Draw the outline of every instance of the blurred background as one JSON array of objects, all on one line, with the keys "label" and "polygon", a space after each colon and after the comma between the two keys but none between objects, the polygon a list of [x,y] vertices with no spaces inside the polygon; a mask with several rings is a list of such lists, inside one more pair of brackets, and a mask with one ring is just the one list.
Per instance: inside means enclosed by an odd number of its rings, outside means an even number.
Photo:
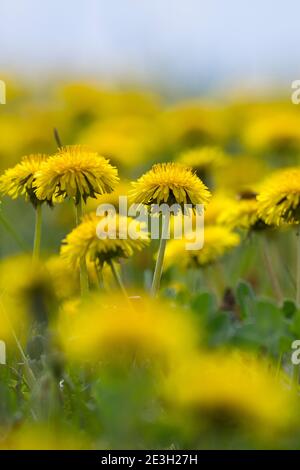
[{"label": "blurred background", "polygon": [[0,71],[22,74],[39,82],[53,76],[97,76],[103,80],[144,84],[162,88],[167,92],[175,91],[186,95],[230,89],[283,86],[289,94],[291,81],[298,78],[300,58],[299,39],[299,16],[300,6],[298,0],[271,0],[244,2],[237,0],[218,1],[186,0],[112,0],[108,2],[103,0],[72,0],[44,2],[37,0],[3,0],[1,4],[0,53]]}]

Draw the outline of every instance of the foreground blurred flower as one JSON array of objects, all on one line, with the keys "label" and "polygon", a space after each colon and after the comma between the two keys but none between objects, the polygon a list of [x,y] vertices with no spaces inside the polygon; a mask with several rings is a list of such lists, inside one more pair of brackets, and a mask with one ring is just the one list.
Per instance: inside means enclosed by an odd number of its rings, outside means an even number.
[{"label": "foreground blurred flower", "polygon": [[[135,252],[140,251],[149,244],[149,237],[142,224],[128,217],[116,215],[112,217],[101,218],[92,213],[84,216],[82,223],[73,230],[62,243],[61,254],[70,264],[74,268],[78,267],[79,260],[83,258],[86,260],[94,262],[97,269],[101,269],[105,262],[110,265],[117,282],[120,286],[120,278],[115,268],[113,260],[119,258],[130,258]],[[131,239],[127,228],[133,224],[136,230],[141,236],[137,239]],[[98,237],[97,230],[99,223],[103,223],[105,232],[101,238]],[[123,291],[122,283],[121,287]]]},{"label": "foreground blurred flower", "polygon": [[199,418],[199,414],[205,419],[221,419],[224,424],[238,423],[247,429],[252,429],[255,433],[270,434],[278,430],[283,430],[294,422],[295,397],[283,388],[281,384],[268,371],[267,364],[248,354],[224,352],[202,353],[192,361],[187,362],[173,372],[167,381],[166,388],[166,395],[170,403],[188,410]]},{"label": "foreground blurred flower", "polygon": [[227,227],[218,225],[210,225],[205,227],[204,238],[204,247],[200,250],[186,250],[186,245],[187,241],[191,242],[191,240],[181,239],[183,240],[171,240],[167,246],[165,259],[167,267],[179,265],[182,268],[186,268],[194,266],[205,266],[215,262],[229,251],[239,245],[240,241],[239,235]]},{"label": "foreground blurred flower", "polygon": [[[176,203],[181,205],[186,204],[191,204],[193,208],[199,204],[206,205],[209,200],[211,195],[208,189],[200,179],[193,173],[191,168],[185,166],[178,163],[165,163],[154,165],[151,170],[146,173],[135,182],[132,183],[133,189],[131,195],[134,203],[147,205],[165,203],[170,206]],[[162,232],[159,250],[154,273],[151,291],[154,297],[157,293],[159,288],[163,267],[164,254],[166,246],[167,234],[169,230],[169,216],[162,214]]]},{"label": "foreground blurred flower", "polygon": [[138,362],[158,361],[159,366],[175,367],[184,357],[190,356],[195,347],[197,334],[195,327],[187,312],[183,313],[167,303],[146,298],[139,298],[130,306],[124,305],[123,297],[107,295],[93,295],[88,299],[75,303],[67,303],[61,312],[59,328],[62,344],[67,355],[75,361],[84,362],[120,363],[124,367],[128,367],[132,362],[133,358]]},{"label": "foreground blurred flower", "polygon": [[[95,198],[97,194],[111,193],[119,181],[116,168],[111,165],[108,160],[83,146],[76,145],[74,146],[62,147],[57,154],[47,160],[36,175],[36,183],[37,187],[36,194],[39,199],[53,199],[70,197],[74,200],[76,211],[76,220],[78,225],[82,216],[82,201],[86,202],[89,197]],[[83,295],[88,289],[88,279],[85,262],[81,260],[80,276],[81,280],[81,288]]]},{"label": "foreground blurred flower", "polygon": [[33,251],[33,256],[35,260],[39,257],[41,237],[41,230],[42,216],[41,207],[42,203],[46,201],[51,205],[51,199],[46,196],[40,200],[36,196],[35,191],[37,187],[36,176],[42,165],[46,162],[48,157],[42,154],[25,156],[21,161],[21,162],[14,167],[7,170],[5,172],[0,178],[0,192],[15,199],[23,195],[28,202],[29,200],[35,209],[36,214],[35,231]]},{"label": "foreground blurred flower", "polygon": [[80,450],[89,449],[90,445],[85,437],[79,437],[78,432],[75,434],[70,434],[67,429],[46,427],[46,426],[34,424],[30,425],[26,424],[8,433],[4,439],[1,439],[0,446],[0,450]]}]

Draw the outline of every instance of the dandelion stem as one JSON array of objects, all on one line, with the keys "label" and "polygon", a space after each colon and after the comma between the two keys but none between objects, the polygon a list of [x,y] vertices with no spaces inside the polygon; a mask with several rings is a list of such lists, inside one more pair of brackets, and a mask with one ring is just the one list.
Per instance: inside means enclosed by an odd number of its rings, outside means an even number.
[{"label": "dandelion stem", "polygon": [[57,128],[54,128],[53,133],[54,131],[54,137],[57,145],[60,149],[62,147],[62,143],[58,132]]},{"label": "dandelion stem", "polygon": [[300,304],[300,232],[298,228],[296,232],[297,240],[297,266],[296,291],[296,304],[299,308]]},{"label": "dandelion stem", "polygon": [[[83,297],[89,290],[89,286],[88,275],[85,257],[83,255],[80,260],[80,283],[81,293]],[[81,197],[79,201],[77,204],[75,203],[76,219],[76,223],[77,227],[80,224],[83,213],[82,201]]]},{"label": "dandelion stem", "polygon": [[154,298],[157,295],[160,285],[163,269],[163,264],[166,246],[167,240],[167,236],[169,228],[169,216],[162,215],[162,232],[156,264],[153,278],[151,290],[151,294]]},{"label": "dandelion stem", "polygon": [[126,290],[120,275],[117,269],[116,268],[115,264],[111,258],[108,262],[109,265],[113,274],[115,280],[120,289],[125,296],[128,297],[127,294]]},{"label": "dandelion stem", "polygon": [[9,234],[13,237],[20,248],[25,251],[28,249],[20,238],[17,233],[6,218],[1,210],[0,211],[0,222]]},{"label": "dandelion stem", "polygon": [[264,236],[260,236],[261,241],[262,251],[265,263],[266,268],[268,272],[274,293],[279,303],[281,303],[283,299],[283,295],[281,287],[277,276],[274,269],[272,257],[270,253],[269,246]]},{"label": "dandelion stem", "polygon": [[33,255],[33,261],[37,261],[39,259],[40,253],[41,238],[42,218],[42,205],[38,204],[35,210],[35,232],[34,236]]},{"label": "dandelion stem", "polygon": [[101,267],[97,261],[94,263],[97,280],[97,287],[100,289],[98,290],[102,290],[104,289],[103,274],[102,265]]}]

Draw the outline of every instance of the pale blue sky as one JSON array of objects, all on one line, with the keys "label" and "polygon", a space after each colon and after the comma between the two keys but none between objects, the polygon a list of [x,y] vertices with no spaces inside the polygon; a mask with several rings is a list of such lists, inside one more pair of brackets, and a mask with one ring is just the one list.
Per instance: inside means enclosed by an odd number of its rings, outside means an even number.
[{"label": "pale blue sky", "polygon": [[133,78],[146,83],[159,80],[194,89],[203,86],[224,86],[239,82],[255,83],[260,81],[289,83],[300,76],[300,0],[82,0],[0,0],[0,70],[22,71],[27,75],[39,75],[65,71],[72,75],[92,73],[106,79]]}]

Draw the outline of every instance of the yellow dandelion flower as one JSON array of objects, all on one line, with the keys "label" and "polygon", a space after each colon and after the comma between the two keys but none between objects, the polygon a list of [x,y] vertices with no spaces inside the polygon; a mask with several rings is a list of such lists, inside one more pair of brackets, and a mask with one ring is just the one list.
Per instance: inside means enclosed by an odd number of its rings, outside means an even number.
[{"label": "yellow dandelion flower", "polygon": [[134,356],[136,360],[157,359],[170,366],[193,352],[195,347],[197,334],[192,320],[186,311],[184,313],[166,302],[150,299],[144,296],[134,300],[130,306],[124,302],[124,298],[119,295],[102,295],[98,294],[82,301],[67,303],[63,308],[60,316],[58,328],[64,350],[70,358],[77,361],[112,362],[121,358],[123,364],[127,364],[126,357],[131,363]]},{"label": "yellow dandelion flower", "polygon": [[300,217],[300,168],[296,167],[292,167],[283,170],[279,170],[272,174],[264,183],[261,191],[257,197],[258,203],[258,212],[260,217],[268,224],[280,225],[286,222],[289,223],[299,223]]},{"label": "yellow dandelion flower", "polygon": [[226,208],[228,204],[228,203],[232,201],[232,199],[222,192],[217,192],[213,193],[212,197],[209,203],[206,208],[204,216],[205,216],[205,225],[215,225],[219,223],[219,220],[220,216]]},{"label": "yellow dandelion flower", "polygon": [[226,351],[219,351],[211,353],[203,352],[192,361],[186,362],[172,372],[166,383],[166,393],[170,402],[193,413],[200,412],[205,417],[224,416],[231,422],[233,418],[238,423],[257,432],[261,427],[261,432],[266,432],[284,428],[293,422],[293,407],[295,403],[295,397],[287,391],[282,386],[269,371],[266,363],[250,355]]},{"label": "yellow dandelion flower", "polygon": [[175,150],[202,145],[208,145],[216,143],[222,143],[226,138],[227,130],[223,122],[222,109],[210,106],[205,103],[194,100],[179,103],[166,110],[161,116],[161,125],[164,130],[165,134],[170,146]]},{"label": "yellow dandelion flower", "polygon": [[[140,251],[150,242],[148,234],[140,223],[128,217],[117,215],[111,218],[101,218],[92,213],[86,215],[83,219],[81,224],[74,229],[64,240],[61,250],[61,255],[74,267],[78,266],[80,258],[84,257],[93,262],[98,260],[102,263],[113,258],[127,258],[133,255],[135,251]],[[128,233],[129,224],[140,234],[140,238],[135,240],[131,238]],[[99,238],[97,234],[97,227],[100,222],[103,223],[103,228],[105,232],[106,238]]]},{"label": "yellow dandelion flower", "polygon": [[282,153],[298,151],[300,147],[300,120],[298,112],[277,111],[273,110],[251,121],[245,129],[242,138],[245,144],[251,151],[262,152],[271,152]]},{"label": "yellow dandelion flower", "polygon": [[111,165],[105,158],[83,146],[78,145],[62,147],[57,154],[49,158],[41,167],[36,176],[36,196],[40,199],[50,199],[71,197],[78,204],[81,198],[85,201],[90,197],[94,197],[98,194],[109,193],[113,191],[119,181],[116,168]]},{"label": "yellow dandelion flower", "polygon": [[250,190],[255,191],[257,186],[268,173],[269,171],[268,165],[261,159],[250,156],[240,156],[238,155],[228,160],[225,165],[215,170],[213,175],[216,188],[221,191],[225,191],[229,194],[235,195],[238,193]]},{"label": "yellow dandelion flower", "polygon": [[210,225],[205,227],[204,232],[204,244],[202,249],[198,250],[187,250],[186,248],[187,244],[192,243],[193,240],[184,239],[178,240],[170,240],[166,248],[165,257],[165,263],[166,267],[177,265],[183,268],[195,266],[204,266],[213,263],[224,255],[229,251],[239,245],[240,241],[239,235],[227,227],[219,225]]},{"label": "yellow dandelion flower", "polygon": [[138,204],[141,203],[147,205],[164,202],[170,205],[174,203],[183,204],[188,203],[193,205],[200,204],[206,204],[210,198],[210,193],[208,189],[200,179],[193,173],[191,168],[185,166],[178,163],[163,163],[154,165],[151,170],[146,173],[135,182],[132,183],[133,187],[131,194],[133,201]]},{"label": "yellow dandelion flower", "polygon": [[25,196],[25,199],[30,201],[35,206],[47,199],[47,197],[41,198],[41,200],[37,199],[35,194],[36,184],[36,174],[47,160],[47,156],[42,154],[24,156],[20,163],[13,167],[6,170],[4,174],[0,178],[0,192],[14,199],[21,196]]},{"label": "yellow dandelion flower", "polygon": [[198,147],[186,150],[180,154],[178,158],[178,162],[193,168],[199,173],[210,171],[211,169],[216,168],[222,166],[226,163],[228,158],[220,147],[212,146],[206,146],[202,147]]},{"label": "yellow dandelion flower", "polygon": [[66,429],[54,427],[35,424],[30,425],[26,424],[16,428],[6,435],[4,439],[1,439],[0,446],[0,450],[81,450],[90,449],[90,445],[86,437],[72,434]]},{"label": "yellow dandelion flower", "polygon": [[222,212],[218,218],[218,222],[231,228],[239,228],[247,230],[260,230],[267,227],[263,221],[258,214],[258,204],[255,193],[251,193],[249,192],[234,200],[228,201]]},{"label": "yellow dandelion flower", "polygon": [[98,151],[102,155],[108,158],[113,162],[124,169],[131,168],[143,162],[149,157],[153,156],[159,152],[161,145],[161,141],[159,133],[159,129],[154,120],[149,119],[141,116],[132,116],[128,115],[123,117],[116,117],[95,122],[81,133],[78,140],[87,144]]}]

